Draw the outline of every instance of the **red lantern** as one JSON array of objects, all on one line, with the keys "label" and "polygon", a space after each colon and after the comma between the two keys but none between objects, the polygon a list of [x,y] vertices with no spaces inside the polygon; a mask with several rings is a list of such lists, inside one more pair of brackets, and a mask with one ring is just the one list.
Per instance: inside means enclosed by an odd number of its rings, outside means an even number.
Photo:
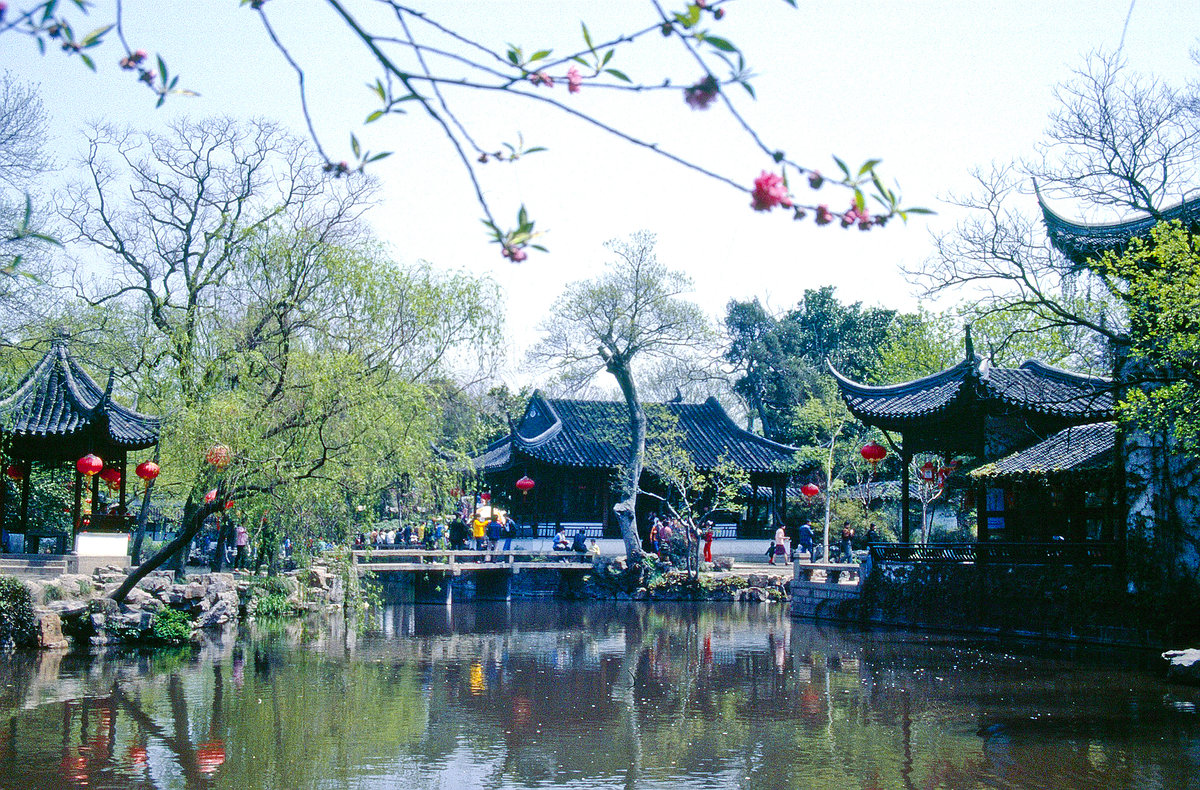
[{"label": "red lantern", "polygon": [[228,510],[232,509],[234,506],[234,501],[232,500],[227,500],[225,503],[224,507],[227,511]]},{"label": "red lantern", "polygon": [[25,478],[25,472],[23,468],[16,464],[12,464],[5,470],[8,477],[15,481],[19,481]]},{"label": "red lantern", "polygon": [[812,483],[806,483],[801,488],[801,492],[805,497],[814,498],[819,495],[820,491],[819,487]]},{"label": "red lantern", "polygon": [[160,468],[158,464],[152,461],[144,461],[136,467],[135,474],[148,483],[156,478],[160,472]]},{"label": "red lantern", "polygon": [[521,494],[526,494],[535,487],[535,481],[527,476],[523,476],[515,482],[515,487],[523,493]]},{"label": "red lantern", "polygon": [[490,493],[484,492],[479,495],[481,501],[485,503],[489,502],[491,498]]},{"label": "red lantern", "polygon": [[873,468],[887,456],[887,449],[872,440],[863,446],[860,450],[861,455]]},{"label": "red lantern", "polygon": [[230,448],[222,444],[216,444],[209,449],[205,457],[206,462],[218,469],[221,470],[229,465],[231,458],[231,452]]},{"label": "red lantern", "polygon": [[919,472],[921,478],[926,482],[933,482],[936,474],[936,465],[932,462],[927,462],[921,466]]},{"label": "red lantern", "polygon": [[204,496],[204,501],[207,503],[213,503],[216,499],[217,491],[214,489],[207,492]]},{"label": "red lantern", "polygon": [[121,477],[120,471],[115,467],[104,467],[99,474],[101,480],[109,484],[110,486],[119,484]]},{"label": "red lantern", "polygon": [[76,466],[79,473],[84,476],[89,478],[97,474],[105,467],[102,459],[94,454],[89,453],[78,460]]}]

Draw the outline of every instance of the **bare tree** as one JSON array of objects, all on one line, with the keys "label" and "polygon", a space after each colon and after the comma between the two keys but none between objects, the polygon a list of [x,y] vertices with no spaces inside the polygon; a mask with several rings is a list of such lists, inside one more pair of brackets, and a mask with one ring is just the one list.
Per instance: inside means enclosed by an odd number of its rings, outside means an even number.
[{"label": "bare tree", "polygon": [[1061,106],[1051,117],[1046,139],[1037,147],[1043,162],[1028,169],[1041,183],[1076,200],[1095,206],[1114,207],[1124,213],[1135,211],[1161,217],[1161,210],[1177,202],[1196,185],[1200,160],[1200,128],[1194,96],[1151,77],[1130,72],[1118,54],[1099,52],[1091,54],[1072,80],[1057,87],[1055,96]]},{"label": "bare tree", "polygon": [[655,235],[641,230],[625,241],[614,239],[605,245],[615,256],[605,273],[595,279],[570,284],[551,309],[551,317],[541,326],[545,338],[530,352],[531,359],[555,369],[569,380],[583,385],[603,370],[615,377],[627,408],[629,435],[627,462],[621,476],[621,500],[613,507],[629,558],[640,558],[643,554],[636,521],[636,504],[645,457],[646,415],[640,398],[635,371],[638,363],[681,356],[707,341],[712,331],[699,306],[680,297],[691,289],[690,279],[683,273],[667,269],[655,256]]},{"label": "bare tree", "polygon": [[372,190],[368,179],[334,179],[322,174],[319,163],[304,143],[288,135],[272,122],[217,119],[175,122],[166,134],[142,133],[103,125],[92,128],[83,165],[88,180],[71,187],[62,210],[81,255],[100,255],[99,264],[109,266],[112,277],[86,277],[80,265],[75,288],[92,306],[131,298],[143,307],[162,344],[165,357],[173,362],[184,401],[192,401],[200,390],[205,364],[199,352],[202,337],[214,328],[204,323],[240,258],[258,245],[267,231],[282,228],[315,245],[345,243],[357,231],[356,222]]}]

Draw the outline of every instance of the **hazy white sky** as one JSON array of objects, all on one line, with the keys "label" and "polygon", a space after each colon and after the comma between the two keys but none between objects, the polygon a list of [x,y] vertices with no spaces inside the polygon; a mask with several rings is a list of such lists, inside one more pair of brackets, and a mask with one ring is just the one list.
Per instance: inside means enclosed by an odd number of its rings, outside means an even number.
[{"label": "hazy white sky", "polygon": [[[1052,89],[1095,48],[1116,49],[1131,5],[1125,0],[803,3],[799,11],[778,0],[737,0],[712,30],[741,46],[754,72],[758,101],[732,91],[742,111],[769,144],[804,164],[832,171],[831,153],[854,163],[881,157],[883,172],[899,184],[907,202],[936,209],[939,216],[862,233],[750,211],[748,196],[589,130],[579,122],[547,114],[531,102],[506,102],[448,90],[447,96],[485,148],[517,139],[550,148],[515,165],[491,164],[482,171],[502,225],[523,201],[539,224],[550,252],[510,265],[485,238],[468,182],[445,139],[419,113],[359,128],[373,106],[364,85],[375,76],[344,28],[320,0],[270,0],[265,7],[282,37],[309,70],[317,128],[332,156],[349,158],[348,133],[357,130],[367,148],[397,152],[374,170],[384,181],[384,199],[369,218],[400,261],[424,260],[490,277],[507,317],[511,376],[519,380],[523,352],[564,283],[596,274],[606,258],[601,242],[643,227],[658,232],[660,259],[694,276],[697,302],[716,317],[729,299],[760,297],[778,311],[793,305],[805,289],[833,283],[843,299],[908,309],[917,302],[900,269],[923,259],[930,249],[929,233],[951,227],[959,216],[939,198],[971,189],[970,169],[1028,154],[1054,104]],[[79,128],[90,119],[124,120],[135,126],[154,126],[178,115],[270,116],[303,133],[294,75],[268,41],[255,15],[234,0],[126,0],[126,34],[133,46],[160,53],[200,98],[172,100],[155,112],[150,95],[114,65],[121,53],[111,45],[99,52],[100,72],[94,75],[55,52],[40,58],[32,42],[12,35],[0,38],[0,66],[39,84],[54,120],[52,145],[68,176],[80,146]],[[586,86],[574,97],[558,84],[557,97],[746,184],[772,163],[748,142],[718,107],[699,113],[685,107],[681,91],[619,96]],[[654,18],[651,4],[632,0],[605,2],[477,0],[421,4],[431,17],[482,42],[568,52],[580,46],[579,23],[585,20],[597,40],[642,27]],[[1200,28],[1200,2],[1137,0],[1122,49],[1131,66],[1179,84],[1200,74],[1188,57]],[[657,39],[612,61],[638,81],[691,84],[698,74],[672,41]],[[348,0],[348,8],[370,15],[379,4]],[[822,193],[837,209],[848,201],[844,192]],[[111,17],[111,2],[100,1],[94,17]]]}]

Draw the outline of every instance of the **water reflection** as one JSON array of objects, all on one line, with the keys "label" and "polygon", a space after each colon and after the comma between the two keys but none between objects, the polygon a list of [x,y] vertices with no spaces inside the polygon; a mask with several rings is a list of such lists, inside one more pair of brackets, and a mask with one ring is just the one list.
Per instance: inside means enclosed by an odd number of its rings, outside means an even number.
[{"label": "water reflection", "polygon": [[378,613],[364,634],[350,625],[290,622],[216,640],[200,649],[83,656],[48,653],[0,658],[0,787],[192,788],[461,787],[793,788],[1200,788],[1197,692],[1164,685],[1137,655],[1043,648],[1012,650],[955,638],[821,629],[791,621],[782,608],[750,605],[713,608],[538,603],[439,607],[396,606]]}]

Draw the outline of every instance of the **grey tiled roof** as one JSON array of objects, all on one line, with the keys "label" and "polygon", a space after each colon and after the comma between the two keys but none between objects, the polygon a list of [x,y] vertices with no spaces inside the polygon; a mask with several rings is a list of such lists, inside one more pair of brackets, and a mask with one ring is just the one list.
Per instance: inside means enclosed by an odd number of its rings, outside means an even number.
[{"label": "grey tiled roof", "polygon": [[111,376],[108,389],[102,389],[69,355],[64,340],[54,341],[50,350],[26,375],[11,394],[0,401],[0,428],[14,436],[35,437],[74,437],[91,430],[99,432],[98,438],[127,449],[143,449],[157,443],[160,425],[159,418],[142,415],[115,402],[111,397]]},{"label": "grey tiled roof", "polygon": [[1111,419],[1114,405],[1110,382],[1105,379],[1086,376],[1058,369],[1030,359],[1018,368],[994,368],[975,356],[941,372],[918,380],[893,385],[869,386],[851,381],[830,366],[843,398],[851,412],[866,423],[887,428],[896,428],[961,407],[987,402],[1021,411],[1056,416],[1079,422],[1092,422]]},{"label": "grey tiled roof", "polygon": [[1190,227],[1200,224],[1200,198],[1193,198],[1161,212],[1162,219],[1151,216],[1146,216],[1118,223],[1090,224],[1078,223],[1064,218],[1052,211],[1045,203],[1039,193],[1038,198],[1049,238],[1054,246],[1075,263],[1083,265],[1098,258],[1105,252],[1119,252],[1135,237],[1146,238],[1153,227],[1161,221],[1179,220]]},{"label": "grey tiled roof", "polygon": [[978,478],[989,478],[1024,475],[1041,475],[1092,470],[1110,468],[1113,462],[1116,432],[1115,423],[1103,422],[1067,428],[1036,444],[972,471],[971,475]]},{"label": "grey tiled roof", "polygon": [[[628,434],[626,406],[621,402],[548,399],[535,393],[522,419],[510,437],[492,444],[473,460],[480,471],[504,468],[510,463],[512,453],[520,453],[549,464],[585,468],[618,468],[627,461]],[[752,434],[738,427],[713,397],[700,404],[672,403],[646,405],[653,424],[655,409],[661,409],[674,418],[672,429],[677,426],[682,446],[699,469],[711,470],[725,460],[749,472],[775,472],[788,465],[796,449]],[[656,437],[652,430],[647,440],[652,446]]]}]

